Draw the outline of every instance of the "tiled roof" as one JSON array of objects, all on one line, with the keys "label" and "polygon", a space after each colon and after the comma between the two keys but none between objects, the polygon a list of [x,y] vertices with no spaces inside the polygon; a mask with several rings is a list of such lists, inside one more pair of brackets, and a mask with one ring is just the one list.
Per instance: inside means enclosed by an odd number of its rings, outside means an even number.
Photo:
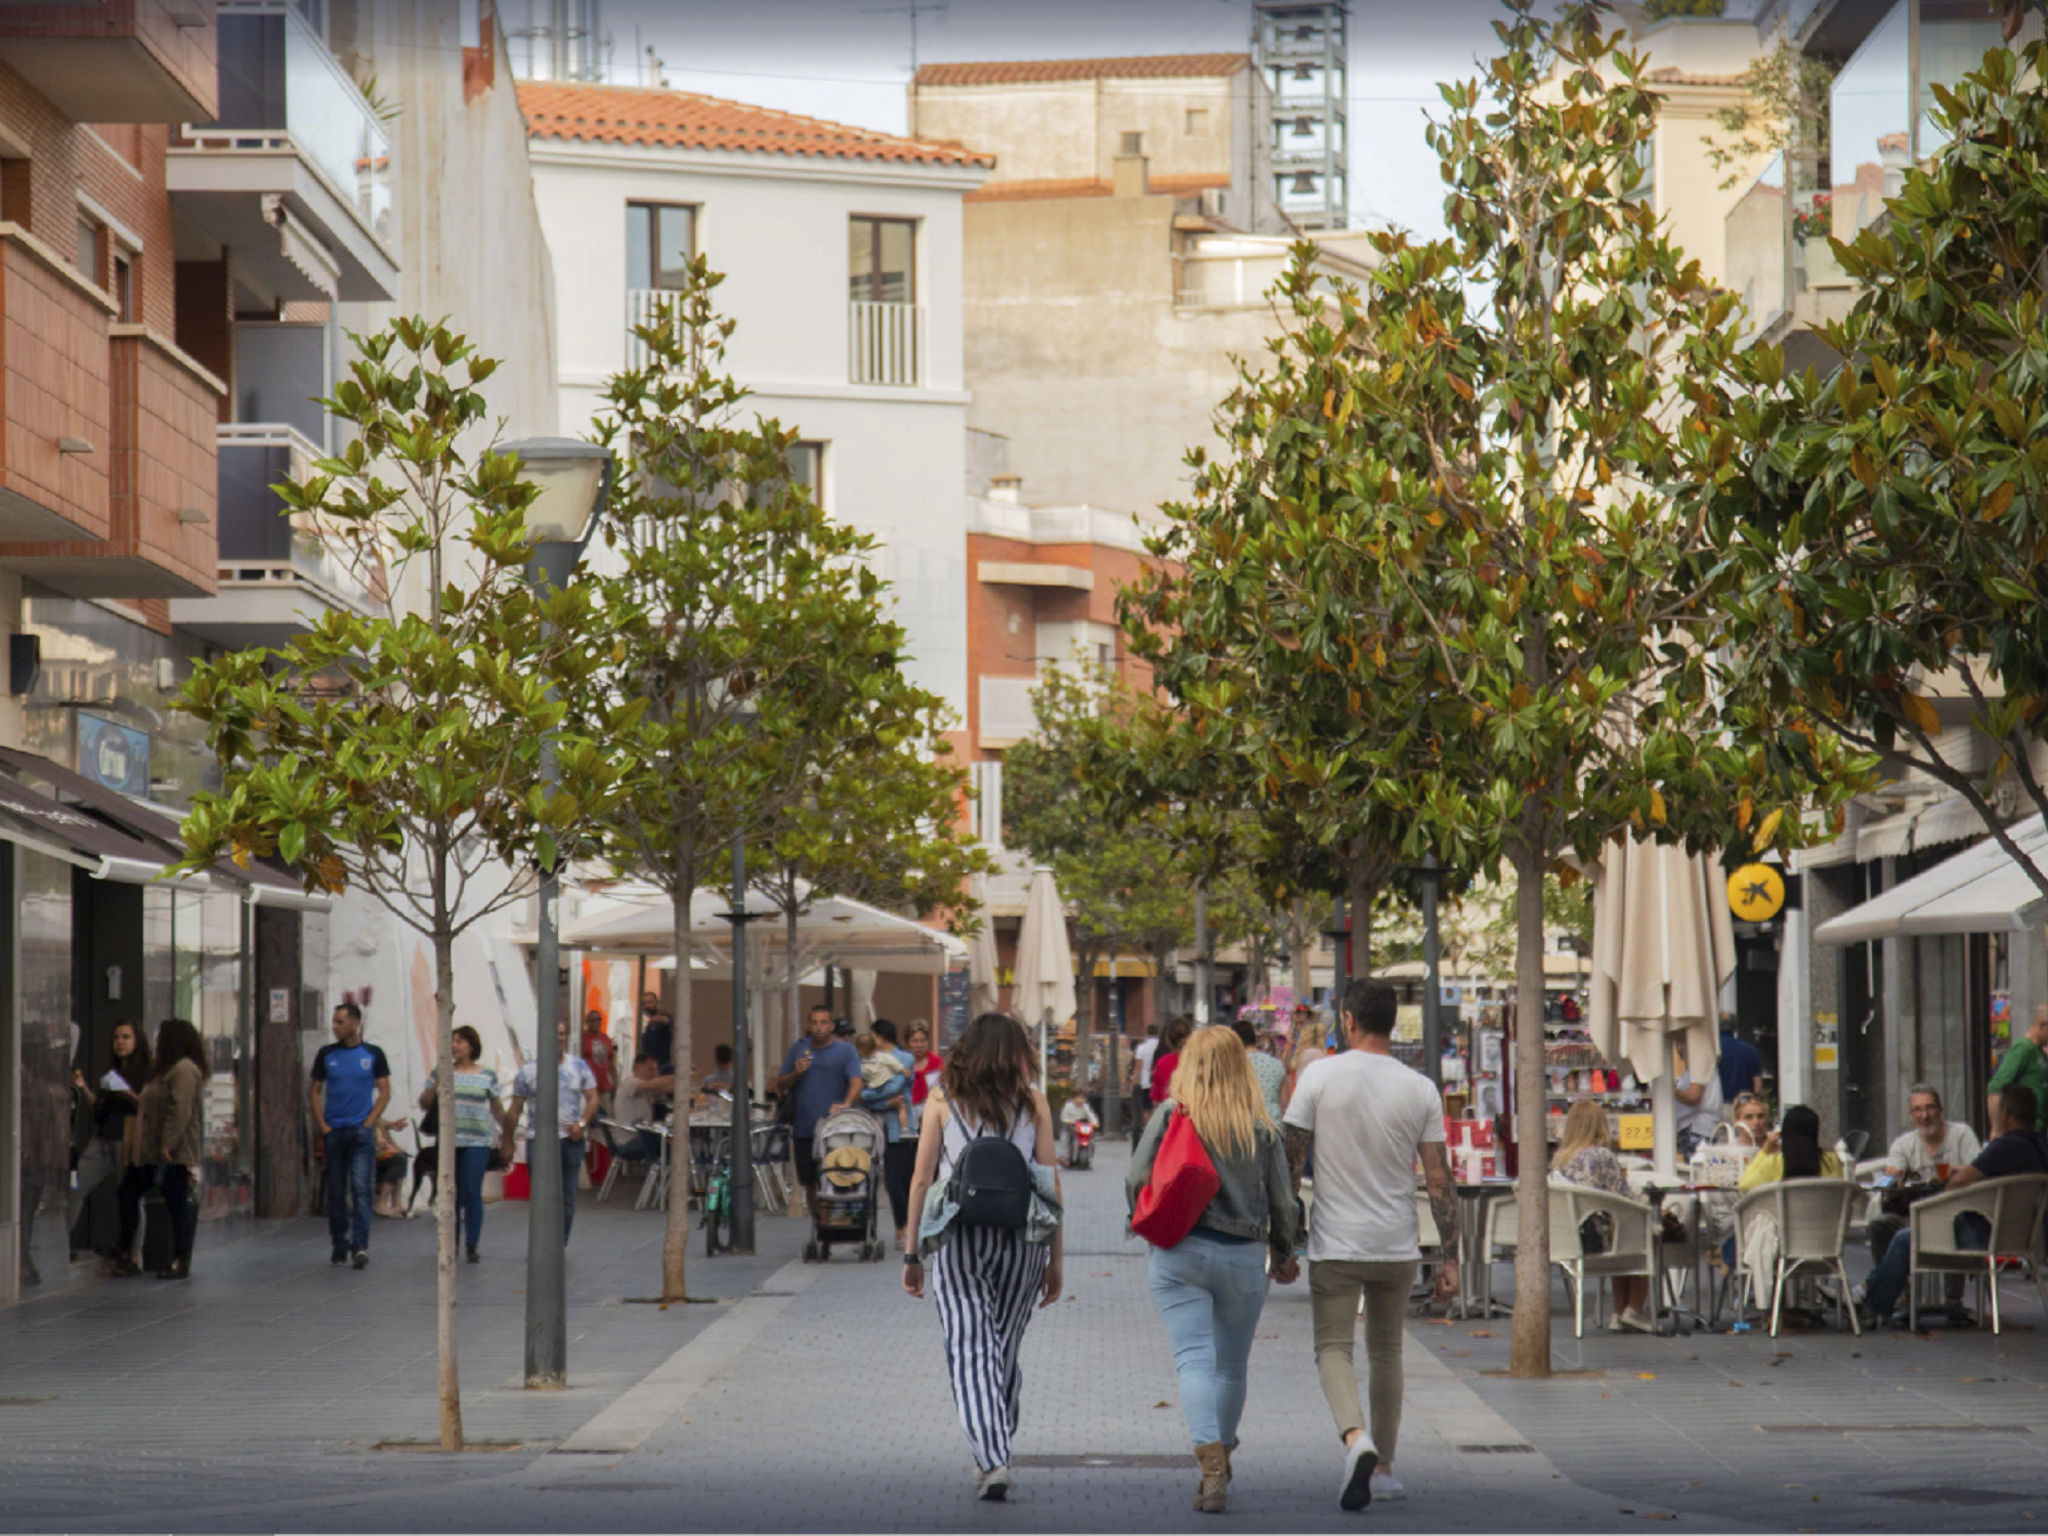
[{"label": "tiled roof", "polygon": [[1674,66],[1667,66],[1647,71],[1643,79],[1652,84],[1671,84],[1701,87],[1738,87],[1745,84],[1745,76],[1738,74],[1714,74],[1690,72]]},{"label": "tiled roof", "polygon": [[[987,182],[965,195],[964,201],[971,203],[1101,197],[1113,196],[1113,184],[1109,179],[1089,178],[1043,178]],[[1148,178],[1148,189],[1153,195],[1194,196],[1205,190],[1228,187],[1231,181],[1227,173],[1212,174],[1153,175]]]},{"label": "tiled roof", "polygon": [[645,146],[740,151],[769,154],[946,166],[990,167],[995,157],[953,144],[914,139],[699,94],[650,88],[523,80],[517,83],[518,99],[532,138]]},{"label": "tiled roof", "polygon": [[1020,61],[999,61],[925,64],[917,70],[913,83],[918,86],[962,86],[1094,79],[1197,78],[1232,75],[1250,66],[1247,53],[1211,53]]}]

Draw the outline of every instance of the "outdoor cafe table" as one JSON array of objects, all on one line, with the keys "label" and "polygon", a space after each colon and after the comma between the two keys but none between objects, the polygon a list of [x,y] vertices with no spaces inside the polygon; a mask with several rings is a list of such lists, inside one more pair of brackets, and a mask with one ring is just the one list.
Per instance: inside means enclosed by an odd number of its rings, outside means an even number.
[{"label": "outdoor cafe table", "polygon": [[[1460,1290],[1455,1315],[1462,1319],[1470,1318],[1481,1294],[1491,1261],[1485,1230],[1489,1204],[1498,1197],[1514,1195],[1516,1184],[1511,1177],[1497,1176],[1473,1181],[1458,1181],[1454,1187],[1461,1204],[1459,1252]],[[1482,1316],[1490,1317],[1507,1310],[1489,1299],[1483,1305]]]}]

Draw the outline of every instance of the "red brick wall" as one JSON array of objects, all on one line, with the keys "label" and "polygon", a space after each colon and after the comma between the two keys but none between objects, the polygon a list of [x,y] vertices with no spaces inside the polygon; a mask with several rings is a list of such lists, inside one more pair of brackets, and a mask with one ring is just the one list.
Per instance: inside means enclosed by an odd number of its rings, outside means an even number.
[{"label": "red brick wall", "polygon": [[[110,514],[111,406],[107,311],[17,237],[0,241],[0,391],[0,416],[4,416],[4,455],[0,455],[0,484],[64,515],[93,536],[106,537]],[[61,436],[81,436],[94,446],[91,454],[63,454],[57,444]]]},{"label": "red brick wall", "polygon": [[[113,541],[131,541],[137,553],[212,593],[216,587],[217,557],[216,392],[158,346],[140,336],[122,335],[113,339],[114,402]],[[204,513],[203,523],[182,523],[176,514],[183,507]]]},{"label": "red brick wall", "polygon": [[231,253],[224,251],[221,261],[176,263],[174,283],[174,338],[178,346],[228,386],[227,393],[216,398],[216,420],[224,422],[232,419],[234,380],[233,274]]},{"label": "red brick wall", "polygon": [[[15,2],[0,7],[0,35],[11,37],[135,39],[206,108],[198,120],[211,120],[217,105],[217,35],[214,23],[215,0],[101,0],[96,4],[31,4]],[[177,18],[198,19],[201,25],[180,27]]]}]

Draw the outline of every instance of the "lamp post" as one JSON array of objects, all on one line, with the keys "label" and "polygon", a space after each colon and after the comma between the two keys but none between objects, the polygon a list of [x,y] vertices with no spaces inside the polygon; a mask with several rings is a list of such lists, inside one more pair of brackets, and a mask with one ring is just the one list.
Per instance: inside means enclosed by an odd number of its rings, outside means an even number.
[{"label": "lamp post", "polygon": [[[543,1151],[528,1160],[530,1186],[526,1302],[525,1385],[529,1388],[560,1388],[566,1384],[566,1321],[562,1165],[560,1154],[558,1013],[559,975],[558,916],[559,870],[552,860],[541,868],[537,949],[536,1081],[532,1146]],[[607,448],[572,438],[537,438],[506,444],[502,451],[518,456],[522,475],[540,489],[525,516],[534,544],[525,570],[536,595],[565,584],[588,542],[610,489],[614,457]],[[550,796],[559,786],[552,731],[543,736],[540,765],[541,788]]]},{"label": "lamp post", "polygon": [[1425,978],[1422,1005],[1424,1071],[1442,1089],[1441,949],[1439,917],[1439,892],[1441,876],[1437,859],[1433,853],[1425,856],[1421,871]]},{"label": "lamp post", "polygon": [[[722,916],[732,925],[733,1037],[733,1100],[731,1120],[731,1169],[730,1252],[750,1256],[755,1250],[753,1168],[751,1152],[752,1052],[747,990],[747,925],[757,917],[746,910],[747,885],[744,831],[733,836],[731,910]],[[751,698],[744,696],[735,699],[732,716],[750,735],[758,723],[758,711]]]}]

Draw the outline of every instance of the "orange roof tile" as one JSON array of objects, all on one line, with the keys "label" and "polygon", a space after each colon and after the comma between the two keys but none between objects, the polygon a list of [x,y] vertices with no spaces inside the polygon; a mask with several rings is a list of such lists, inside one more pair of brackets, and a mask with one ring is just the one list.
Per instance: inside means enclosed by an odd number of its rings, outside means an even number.
[{"label": "orange roof tile", "polygon": [[1113,78],[1196,78],[1232,75],[1250,66],[1247,53],[1211,53],[1019,61],[998,61],[926,64],[917,70],[913,83],[918,86],[961,86]]},{"label": "orange roof tile", "polygon": [[1737,87],[1745,84],[1745,76],[1738,74],[1717,74],[1689,72],[1674,66],[1665,66],[1647,72],[1643,78],[1651,84],[1672,84],[1705,87]]},{"label": "orange roof tile", "polygon": [[909,138],[699,94],[651,88],[524,80],[517,82],[518,99],[532,138],[644,146],[741,151],[768,154],[969,167],[993,167],[995,157],[953,144]]},{"label": "orange roof tile", "polygon": [[[1105,198],[1113,195],[1113,183],[1107,178],[1042,178],[987,182],[964,195],[964,201],[971,203],[1078,198]],[[1148,179],[1148,189],[1153,195],[1194,196],[1205,190],[1229,187],[1230,176],[1219,174],[1152,175]]]}]

